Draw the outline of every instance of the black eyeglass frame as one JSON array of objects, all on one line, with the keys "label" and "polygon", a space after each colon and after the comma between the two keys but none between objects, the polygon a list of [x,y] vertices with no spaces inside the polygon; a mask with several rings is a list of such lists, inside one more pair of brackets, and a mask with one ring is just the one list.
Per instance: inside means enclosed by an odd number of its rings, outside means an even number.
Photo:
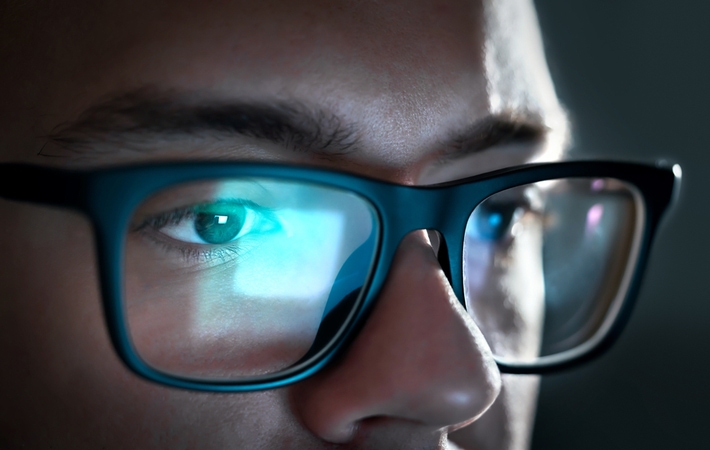
[{"label": "black eyeglass frame", "polygon": [[[385,280],[400,241],[412,231],[424,229],[439,231],[441,237],[440,262],[458,299],[465,308],[462,267],[464,232],[469,217],[474,208],[491,195],[520,185],[565,178],[613,178],[626,182],[638,189],[645,208],[645,218],[636,262],[625,297],[617,315],[602,337],[592,346],[570,356],[531,364],[515,364],[497,360],[501,372],[523,374],[542,374],[576,365],[601,354],[615,341],[627,322],[636,299],[653,238],[663,215],[678,194],[681,176],[678,165],[599,161],[573,161],[518,166],[434,186],[405,186],[337,171],[298,166],[243,162],[183,162],[130,166],[92,170],[65,170],[25,164],[0,164],[0,198],[75,209],[89,217],[93,225],[98,260],[103,307],[110,338],[119,357],[134,373],[157,383],[185,389],[221,392],[238,392],[277,388],[300,380],[315,373],[336,357],[362,326]],[[365,198],[375,209],[380,225],[373,265],[360,298],[333,339],[311,358],[279,373],[235,381],[189,379],[161,372],[142,361],[131,344],[122,307],[122,270],[125,233],[135,208],[152,193],[178,183],[232,177],[266,177],[320,184],[348,190]]]}]

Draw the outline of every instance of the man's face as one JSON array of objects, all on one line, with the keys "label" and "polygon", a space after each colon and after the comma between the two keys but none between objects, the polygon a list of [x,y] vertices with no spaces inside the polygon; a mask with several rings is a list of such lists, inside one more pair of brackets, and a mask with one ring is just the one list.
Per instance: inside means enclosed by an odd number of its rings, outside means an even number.
[{"label": "man's face", "polygon": [[[531,4],[514,0],[483,5],[474,1],[392,1],[384,2],[252,1],[203,3],[198,1],[80,2],[68,5],[10,2],[1,25],[0,114],[0,159],[63,167],[98,167],[169,160],[254,160],[319,166],[411,185],[448,181],[534,160],[556,158],[564,127],[541,53]],[[455,297],[437,261],[430,236],[422,230],[403,240],[373,312],[355,341],[338,360],[313,377],[286,388],[243,394],[198,393],[163,387],[137,378],[119,361],[109,341],[101,309],[93,240],[88,220],[74,212],[0,200],[0,253],[6,259],[0,274],[0,352],[8,363],[1,365],[0,445],[67,448],[446,448],[450,441],[475,449],[523,448],[528,444],[537,389],[536,377],[501,375],[492,359],[489,342]],[[189,131],[174,125],[152,127],[170,111],[191,111],[227,105],[274,105],[292,111],[308,111],[325,122],[342,139],[313,148],[207,127]],[[132,107],[162,112],[139,117],[123,114]],[[517,340],[536,339],[528,332],[517,330]]]}]

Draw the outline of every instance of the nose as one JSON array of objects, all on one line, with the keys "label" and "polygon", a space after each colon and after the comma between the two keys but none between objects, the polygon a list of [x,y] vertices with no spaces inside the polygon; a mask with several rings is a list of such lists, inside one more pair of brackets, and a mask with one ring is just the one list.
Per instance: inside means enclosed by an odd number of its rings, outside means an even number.
[{"label": "nose", "polygon": [[339,360],[314,376],[293,387],[291,398],[293,408],[304,425],[323,440],[341,443],[351,440],[356,430],[366,434],[368,424],[378,422],[368,419],[383,419],[405,422],[433,430],[454,426],[474,420],[486,411],[500,393],[501,379],[490,349],[478,328],[456,298],[438,262],[425,231],[419,231],[409,235],[401,242],[375,307],[357,337]]}]

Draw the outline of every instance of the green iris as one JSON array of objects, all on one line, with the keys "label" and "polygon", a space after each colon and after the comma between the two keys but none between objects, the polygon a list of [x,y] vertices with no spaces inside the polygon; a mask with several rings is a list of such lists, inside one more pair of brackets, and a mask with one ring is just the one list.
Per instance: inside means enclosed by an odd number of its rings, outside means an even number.
[{"label": "green iris", "polygon": [[246,209],[239,205],[212,204],[199,207],[195,212],[196,216],[194,222],[195,230],[201,239],[211,244],[223,244],[234,240],[239,234],[244,224],[246,217]]}]

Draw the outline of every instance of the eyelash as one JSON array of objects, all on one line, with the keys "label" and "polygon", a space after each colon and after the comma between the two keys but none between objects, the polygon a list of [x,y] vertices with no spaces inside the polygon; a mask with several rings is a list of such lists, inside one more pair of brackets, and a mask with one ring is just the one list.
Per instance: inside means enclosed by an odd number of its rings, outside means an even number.
[{"label": "eyelash", "polygon": [[[227,244],[197,244],[179,241],[159,231],[169,225],[177,225],[196,216],[196,209],[201,205],[194,205],[188,207],[177,209],[148,218],[130,230],[133,232],[138,233],[169,253],[179,252],[184,263],[193,264],[201,264],[214,262],[218,265],[231,262],[244,255],[249,250],[241,245],[236,244],[242,239],[237,239]],[[249,200],[239,199],[220,199],[218,203],[228,203],[243,206],[248,210],[262,213],[272,211]]]}]

